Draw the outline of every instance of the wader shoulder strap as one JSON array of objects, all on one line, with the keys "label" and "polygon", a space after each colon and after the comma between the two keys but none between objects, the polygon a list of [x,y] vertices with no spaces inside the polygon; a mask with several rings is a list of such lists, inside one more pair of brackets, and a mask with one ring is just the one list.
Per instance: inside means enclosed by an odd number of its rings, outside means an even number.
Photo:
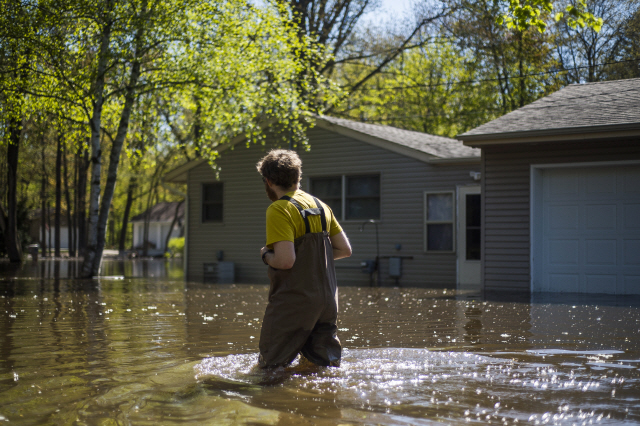
[{"label": "wader shoulder strap", "polygon": [[321,206],[320,202],[317,198],[313,197],[312,197],[316,203],[316,207],[320,210],[321,214],[320,213],[321,217],[322,231],[325,232],[327,231],[327,223],[324,209]]},{"label": "wader shoulder strap", "polygon": [[285,195],[279,199],[285,200],[290,202],[297,208],[301,215],[305,223],[305,233],[310,233],[310,224],[308,218],[310,216],[320,215],[322,224],[322,230],[326,232],[326,219],[324,209],[320,205],[319,201],[314,197],[313,197],[317,207],[308,209],[303,209],[298,202],[294,199],[286,195]]}]

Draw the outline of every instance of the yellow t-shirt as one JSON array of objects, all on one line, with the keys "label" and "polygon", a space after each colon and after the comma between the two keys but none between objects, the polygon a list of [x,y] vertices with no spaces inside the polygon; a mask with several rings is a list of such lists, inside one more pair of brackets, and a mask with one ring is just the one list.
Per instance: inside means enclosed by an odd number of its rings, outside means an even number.
[{"label": "yellow t-shirt", "polygon": [[[293,241],[305,234],[305,222],[297,208],[289,200],[279,200],[272,203],[268,208],[266,214],[266,246],[271,249],[273,248],[273,243],[281,241]],[[320,201],[320,205],[324,210],[327,223],[327,230],[331,237],[343,231],[329,206]],[[312,196],[301,190],[298,190],[285,194],[298,202],[302,209],[315,208],[316,206]],[[322,232],[321,215],[307,216],[310,224],[310,233]]]}]

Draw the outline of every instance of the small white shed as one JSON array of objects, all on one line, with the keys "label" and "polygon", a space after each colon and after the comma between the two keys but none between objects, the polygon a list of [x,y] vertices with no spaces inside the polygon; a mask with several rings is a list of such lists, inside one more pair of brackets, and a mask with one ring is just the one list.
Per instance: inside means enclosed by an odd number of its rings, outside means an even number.
[{"label": "small white shed", "polygon": [[[132,224],[133,248],[141,253],[144,249],[145,233],[145,220],[148,220],[149,227],[147,236],[148,246],[147,254],[150,256],[162,255],[166,250],[167,235],[171,233],[170,238],[182,237],[184,233],[184,202],[162,202],[155,205],[148,210],[134,217],[130,221]],[[173,229],[170,227],[174,223]]]}]

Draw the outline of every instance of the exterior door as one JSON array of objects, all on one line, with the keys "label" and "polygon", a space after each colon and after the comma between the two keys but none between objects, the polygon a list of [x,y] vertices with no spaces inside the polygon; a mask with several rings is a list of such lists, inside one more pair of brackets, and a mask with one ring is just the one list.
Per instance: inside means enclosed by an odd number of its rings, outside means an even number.
[{"label": "exterior door", "polygon": [[457,218],[458,227],[457,238],[457,280],[458,288],[480,290],[481,278],[481,195],[480,186],[463,186],[458,187]]}]

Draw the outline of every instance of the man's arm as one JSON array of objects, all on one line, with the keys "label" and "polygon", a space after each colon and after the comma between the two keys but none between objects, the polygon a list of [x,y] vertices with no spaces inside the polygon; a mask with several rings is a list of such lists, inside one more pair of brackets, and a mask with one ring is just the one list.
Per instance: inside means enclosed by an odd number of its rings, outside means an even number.
[{"label": "man's arm", "polygon": [[267,253],[264,257],[265,261],[272,267],[276,269],[291,269],[295,263],[296,257],[294,243],[290,241],[280,241],[273,244],[273,252],[266,247],[261,248],[261,257],[265,252]]},{"label": "man's arm", "polygon": [[351,256],[352,252],[350,244],[344,231],[341,232],[331,237],[330,238],[333,249],[333,254],[334,260],[349,257]]}]

